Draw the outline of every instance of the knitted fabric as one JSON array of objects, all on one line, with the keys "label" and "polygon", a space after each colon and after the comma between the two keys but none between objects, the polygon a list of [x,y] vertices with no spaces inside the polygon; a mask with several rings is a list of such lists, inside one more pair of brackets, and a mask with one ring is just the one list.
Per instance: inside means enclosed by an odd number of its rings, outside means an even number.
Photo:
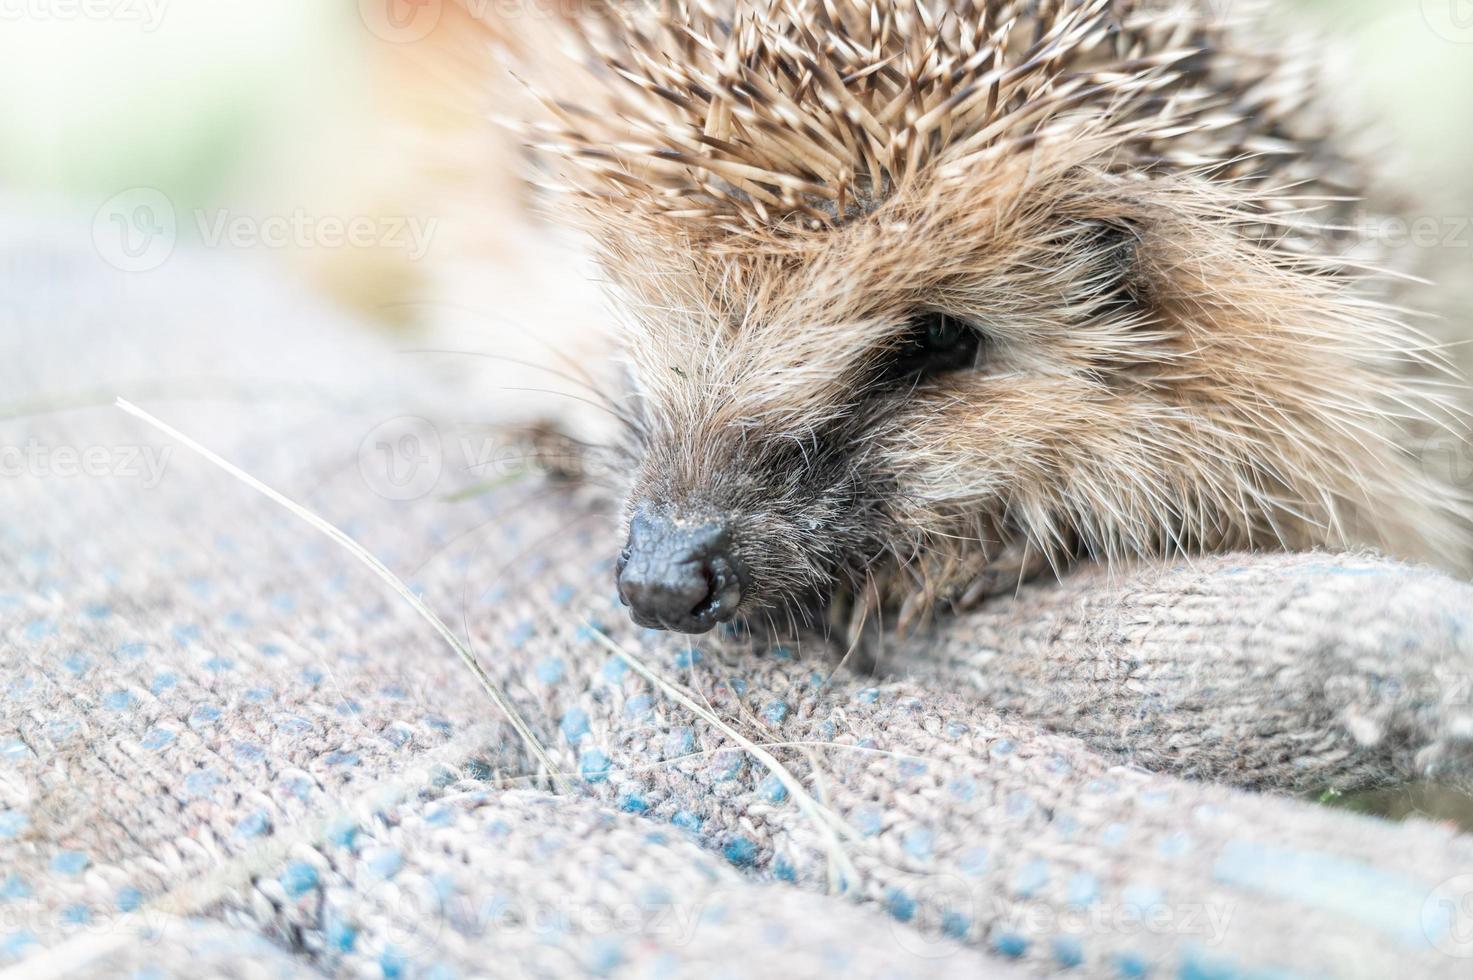
[{"label": "knitted fabric", "polygon": [[[1455,698],[1423,693],[1422,680],[1471,661],[1468,590],[1432,573],[1368,559],[1240,557],[1042,585],[903,644],[882,678],[846,672],[817,640],[768,649],[738,634],[692,641],[631,628],[611,591],[618,522],[589,495],[526,475],[468,498],[452,494],[480,476],[447,468],[431,491],[401,495],[371,464],[399,415],[433,419],[442,448],[471,429],[474,392],[449,390],[359,330],[266,277],[181,255],[155,277],[109,278],[90,256],[25,247],[7,254],[0,292],[18,298],[6,323],[5,392],[34,407],[0,424],[4,445],[109,450],[108,471],[68,477],[56,457],[6,481],[0,588],[0,960],[32,974],[107,975],[123,967],[167,974],[461,976],[784,974],[1004,976],[1066,970],[1081,976],[1466,976],[1465,910],[1473,841],[1427,823],[1396,825],[1141,768],[1275,787],[1382,780],[1456,760],[1466,724]],[[126,394],[358,538],[460,633],[533,730],[569,786],[556,790],[465,668],[408,604],[299,519],[176,445],[157,483],[124,471],[125,450],[162,454],[172,442],[108,405]]]},{"label": "knitted fabric", "polygon": [[1435,777],[1466,786],[1473,740],[1473,588],[1437,573],[1368,557],[1301,555],[1270,558],[1231,556],[1113,572],[1087,568],[1058,582],[1030,586],[1014,601],[1001,601],[899,647],[893,666],[942,685],[963,680],[996,707],[1076,735],[1127,763],[1235,785],[1301,792]]}]

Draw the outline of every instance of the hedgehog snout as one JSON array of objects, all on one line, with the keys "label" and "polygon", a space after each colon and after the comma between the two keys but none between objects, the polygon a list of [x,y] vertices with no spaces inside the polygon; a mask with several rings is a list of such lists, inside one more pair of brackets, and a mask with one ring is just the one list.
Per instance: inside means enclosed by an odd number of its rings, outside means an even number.
[{"label": "hedgehog snout", "polygon": [[619,599],[628,607],[635,622],[643,626],[693,634],[703,633],[735,616],[741,603],[748,571],[735,553],[731,531],[721,520],[685,518],[646,504],[638,506],[631,521],[628,541],[616,564]]}]

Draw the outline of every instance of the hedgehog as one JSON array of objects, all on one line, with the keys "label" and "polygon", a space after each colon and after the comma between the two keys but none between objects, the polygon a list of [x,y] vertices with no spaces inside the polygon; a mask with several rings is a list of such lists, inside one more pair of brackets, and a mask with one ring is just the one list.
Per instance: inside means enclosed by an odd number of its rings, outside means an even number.
[{"label": "hedgehog", "polygon": [[515,67],[539,108],[517,121],[557,215],[593,244],[628,374],[620,471],[628,539],[616,562],[617,592],[639,625],[696,634],[721,624],[886,623],[905,629],[1083,561],[1112,563],[1235,550],[1370,549],[1455,565],[1468,549],[1468,504],[1418,459],[1429,433],[1467,432],[1446,357],[1396,306],[1395,279],[1336,233],[1373,199],[1375,173],[1329,108],[1312,50],[1260,35],[1250,6],[1143,0],[720,0],[605,6],[574,13]]}]

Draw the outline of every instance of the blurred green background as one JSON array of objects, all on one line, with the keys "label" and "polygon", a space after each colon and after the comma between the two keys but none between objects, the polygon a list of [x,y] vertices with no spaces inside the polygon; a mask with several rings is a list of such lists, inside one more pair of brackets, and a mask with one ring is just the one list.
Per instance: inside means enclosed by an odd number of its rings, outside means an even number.
[{"label": "blurred green background", "polygon": [[68,14],[76,0],[7,0],[0,14],[0,180],[9,189],[98,202],[129,186],[157,187],[185,207],[233,203],[239,194],[277,194],[287,201],[303,190],[293,186],[291,159],[340,133],[373,108],[365,102],[367,55],[373,38],[362,26],[352,2],[283,0],[110,0],[112,16]]}]

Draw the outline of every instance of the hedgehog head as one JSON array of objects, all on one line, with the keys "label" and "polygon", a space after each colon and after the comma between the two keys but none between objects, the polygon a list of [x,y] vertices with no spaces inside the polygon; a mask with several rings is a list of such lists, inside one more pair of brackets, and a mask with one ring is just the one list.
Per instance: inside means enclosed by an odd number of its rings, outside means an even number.
[{"label": "hedgehog head", "polygon": [[636,387],[635,466],[628,489],[629,543],[620,559],[620,592],[641,623],[697,633],[736,616],[784,616],[841,597],[866,613],[898,606],[905,621],[1081,556],[1114,559],[1209,549],[1374,544],[1413,554],[1446,535],[1438,497],[1405,449],[1414,420],[1438,418],[1441,408],[1405,369],[1424,346],[1331,257],[1303,199],[1338,194],[1352,165],[1294,129],[1309,94],[1278,60],[1243,48],[1197,4],[980,0],[938,6],[914,0],[777,0],[731,11],[689,4],[613,11],[580,26],[535,143],[557,155],[558,183],[597,247],[611,284]]}]

